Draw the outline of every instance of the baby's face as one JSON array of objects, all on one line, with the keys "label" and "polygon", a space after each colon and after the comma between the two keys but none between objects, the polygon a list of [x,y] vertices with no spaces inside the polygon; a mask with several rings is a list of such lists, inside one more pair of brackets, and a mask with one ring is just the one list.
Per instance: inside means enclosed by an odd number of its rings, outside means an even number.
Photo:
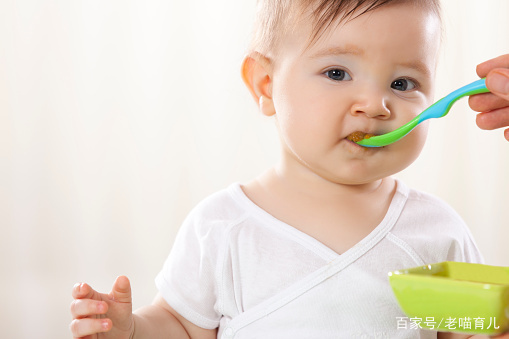
[{"label": "baby's face", "polygon": [[304,21],[297,30],[286,36],[281,46],[280,53],[274,62],[272,94],[279,131],[284,148],[284,160],[289,168],[305,167],[324,178],[337,183],[352,184],[368,183],[398,172],[414,161],[422,149],[426,135],[426,126],[421,125],[400,141],[383,148],[364,148],[346,139],[349,134],[358,131],[375,134],[382,134],[393,130],[409,121],[432,103],[433,84],[440,39],[440,22],[434,14],[408,4],[393,4],[376,9],[337,27],[333,24],[322,36],[318,42],[307,49],[307,38],[311,33],[311,22]]}]

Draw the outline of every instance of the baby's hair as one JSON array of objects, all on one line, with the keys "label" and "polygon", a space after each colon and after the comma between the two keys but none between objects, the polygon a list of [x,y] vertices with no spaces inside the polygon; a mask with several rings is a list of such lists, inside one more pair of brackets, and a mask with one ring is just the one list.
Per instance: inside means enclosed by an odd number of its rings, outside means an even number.
[{"label": "baby's hair", "polygon": [[408,2],[416,4],[425,9],[431,10],[438,18],[441,23],[441,17],[440,0],[258,0],[257,14],[252,42],[250,47],[250,51],[255,51],[267,56],[277,54],[277,48],[282,38],[296,26],[302,18],[304,13],[309,12],[313,21],[313,29],[308,46],[310,46],[317,41],[320,37],[331,25],[340,23],[351,20],[368,12],[390,3],[401,3]]}]

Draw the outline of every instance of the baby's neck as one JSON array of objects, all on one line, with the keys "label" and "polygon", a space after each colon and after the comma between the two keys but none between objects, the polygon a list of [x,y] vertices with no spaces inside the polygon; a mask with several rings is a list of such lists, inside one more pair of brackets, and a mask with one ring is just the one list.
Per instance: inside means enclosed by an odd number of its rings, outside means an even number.
[{"label": "baby's neck", "polygon": [[364,199],[370,196],[381,194],[387,184],[393,181],[389,178],[382,179],[360,184],[355,184],[338,182],[321,176],[301,167],[296,171],[290,169],[283,164],[279,164],[259,177],[262,182],[264,181],[276,186],[290,194],[294,194],[303,195],[318,201],[323,200],[335,200],[339,202],[343,200],[351,201],[357,197]]},{"label": "baby's neck", "polygon": [[396,187],[394,179],[388,177],[366,185],[351,185],[329,184],[302,180],[298,182],[292,181],[294,178],[283,175],[274,167],[243,187],[244,193],[256,204],[270,214],[282,221],[317,239],[338,253],[342,253],[354,245],[372,231],[384,218],[392,200]]},{"label": "baby's neck", "polygon": [[390,203],[395,192],[396,186],[395,180],[389,177],[365,184],[355,185],[349,185],[329,182],[321,178],[300,176],[285,172],[280,168],[276,167],[267,171],[245,186],[244,190],[249,197],[266,209],[276,209],[280,205],[285,206],[294,211],[307,211],[310,216],[316,213],[328,214],[331,210],[336,214],[350,215],[354,219],[357,215],[372,214],[384,215]]}]

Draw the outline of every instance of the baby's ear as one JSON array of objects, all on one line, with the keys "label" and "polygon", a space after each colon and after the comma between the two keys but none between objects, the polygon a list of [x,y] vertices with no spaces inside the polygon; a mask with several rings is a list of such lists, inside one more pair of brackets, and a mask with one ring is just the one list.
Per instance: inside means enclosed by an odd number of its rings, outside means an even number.
[{"label": "baby's ear", "polygon": [[254,52],[249,54],[244,58],[241,69],[242,78],[256,102],[257,102],[261,111],[264,115],[271,116],[275,114],[275,111],[272,98],[272,62],[266,57],[257,52]]}]

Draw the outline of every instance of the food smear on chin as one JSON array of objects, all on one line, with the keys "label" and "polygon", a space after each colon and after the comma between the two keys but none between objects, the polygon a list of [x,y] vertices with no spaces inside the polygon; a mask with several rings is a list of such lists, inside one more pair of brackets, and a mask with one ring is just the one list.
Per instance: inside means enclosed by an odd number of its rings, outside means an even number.
[{"label": "food smear on chin", "polygon": [[359,131],[357,131],[350,134],[345,138],[353,142],[357,142],[360,141],[364,139],[368,139],[376,135]]}]

